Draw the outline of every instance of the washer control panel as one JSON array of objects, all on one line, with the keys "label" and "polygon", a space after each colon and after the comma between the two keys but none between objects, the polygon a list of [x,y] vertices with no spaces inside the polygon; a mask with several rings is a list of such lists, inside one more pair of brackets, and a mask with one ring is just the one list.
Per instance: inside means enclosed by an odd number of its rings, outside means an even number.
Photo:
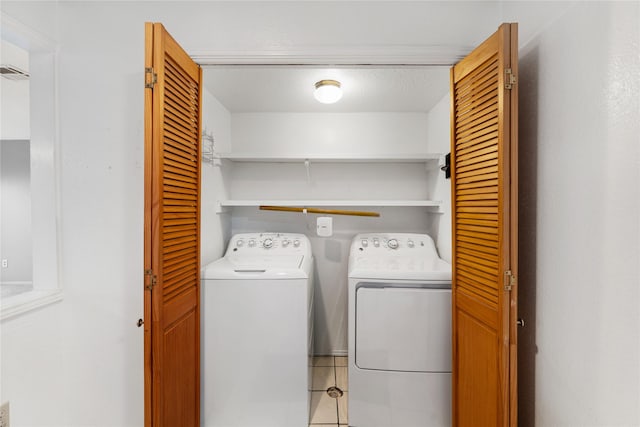
[{"label": "washer control panel", "polygon": [[310,250],[310,243],[308,239],[304,234],[292,233],[241,233],[233,236],[230,241],[227,251],[229,253],[236,253],[240,252],[247,253],[265,253],[280,254],[305,253]]}]

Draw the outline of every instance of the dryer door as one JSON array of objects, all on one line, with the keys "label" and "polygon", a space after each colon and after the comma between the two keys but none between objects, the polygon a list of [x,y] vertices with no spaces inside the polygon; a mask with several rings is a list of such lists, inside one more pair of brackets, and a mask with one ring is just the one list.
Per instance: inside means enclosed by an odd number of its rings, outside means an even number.
[{"label": "dryer door", "polygon": [[425,287],[402,287],[402,285],[393,285],[382,287],[378,284],[359,286],[356,291],[356,344],[355,349],[356,365],[362,369],[415,372],[451,372],[451,290]]}]

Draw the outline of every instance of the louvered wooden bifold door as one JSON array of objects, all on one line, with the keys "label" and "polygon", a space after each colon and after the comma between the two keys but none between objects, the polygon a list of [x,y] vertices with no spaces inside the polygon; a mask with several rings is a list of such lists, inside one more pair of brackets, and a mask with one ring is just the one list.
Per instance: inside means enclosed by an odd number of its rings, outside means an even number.
[{"label": "louvered wooden bifold door", "polygon": [[517,267],[517,96],[515,82],[517,67],[517,24],[503,24],[498,31],[453,68],[451,73],[452,131],[453,299],[453,418],[455,426],[499,426],[516,425],[516,336],[515,325],[517,298],[514,278]]},{"label": "louvered wooden bifold door", "polygon": [[200,250],[200,160],[201,70],[166,31],[161,24],[146,23],[146,30],[145,181],[145,337],[145,426],[186,427],[199,426],[200,352],[199,302],[200,286],[199,270]]}]

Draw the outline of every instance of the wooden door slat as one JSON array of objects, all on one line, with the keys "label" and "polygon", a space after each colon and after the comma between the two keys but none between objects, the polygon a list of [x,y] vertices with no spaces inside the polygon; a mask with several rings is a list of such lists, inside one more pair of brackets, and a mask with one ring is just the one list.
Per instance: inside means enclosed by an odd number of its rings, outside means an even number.
[{"label": "wooden door slat", "polygon": [[175,94],[179,97],[182,103],[186,105],[192,105],[192,108],[197,108],[197,93],[184,85],[183,83],[176,79],[172,75],[166,80],[168,87],[167,93],[168,92]]},{"label": "wooden door slat", "polygon": [[178,181],[183,182],[187,184],[198,185],[197,181],[194,176],[189,176],[177,173],[173,173],[166,171],[163,175],[163,179],[167,182],[171,182],[173,186],[178,186],[173,182]]},{"label": "wooden door slat", "polygon": [[192,172],[192,171],[181,168],[179,168],[164,164],[166,165],[164,167],[165,173],[168,177],[169,175],[174,176],[178,175],[187,178],[192,181],[196,181],[197,175]]},{"label": "wooden door slat", "polygon": [[481,284],[487,289],[498,289],[498,284],[494,278],[486,277],[477,270],[469,267],[463,264],[459,264],[456,276],[461,276],[475,283]]},{"label": "wooden door slat", "polygon": [[499,268],[498,262],[494,259],[490,259],[490,257],[485,254],[473,251],[467,250],[466,251],[460,250],[458,253],[460,259],[465,259],[487,267],[493,269],[497,272]]},{"label": "wooden door slat", "polygon": [[498,138],[498,132],[497,130],[487,133],[483,135],[468,139],[464,141],[460,141],[457,145],[457,149],[464,150],[464,154],[474,151],[477,148],[483,148],[491,144],[495,144]]},{"label": "wooden door slat", "polygon": [[183,175],[187,171],[186,175],[191,176],[196,176],[198,171],[197,164],[189,164],[181,162],[177,162],[171,159],[165,157],[165,167],[171,167],[180,170]]},{"label": "wooden door slat", "polygon": [[169,262],[175,258],[186,257],[195,257],[196,247],[192,245],[184,249],[175,250],[164,252],[164,263]]},{"label": "wooden door slat", "polygon": [[[195,157],[197,154],[197,135],[190,129],[183,127],[181,123],[174,121],[172,116],[168,115],[164,125],[164,131],[169,134],[165,136],[173,146],[182,150]],[[174,143],[181,144],[177,147]]]},{"label": "wooden door slat", "polygon": [[498,125],[499,124],[495,123],[489,126],[477,129],[473,129],[470,133],[466,133],[466,134],[462,136],[458,136],[458,144],[463,144],[474,141],[477,139],[498,131]]},{"label": "wooden door slat", "polygon": [[197,128],[198,111],[188,104],[188,100],[181,98],[180,94],[173,91],[165,91],[165,102],[168,109],[174,116],[180,118],[180,122],[185,126],[186,126],[190,129]]},{"label": "wooden door slat", "polygon": [[471,172],[475,172],[481,169],[480,173],[486,170],[490,170],[493,167],[498,168],[498,159],[494,157],[490,157],[490,160],[482,162],[470,162],[462,166],[459,166],[458,170],[461,176],[467,176],[467,174]]},{"label": "wooden door slat", "polygon": [[494,245],[490,246],[478,245],[471,242],[457,241],[457,248],[460,253],[467,253],[479,259],[485,259],[497,262],[499,262],[499,256],[498,249]]},{"label": "wooden door slat", "polygon": [[172,213],[190,213],[194,215],[194,217],[197,213],[197,207],[198,205],[196,204],[192,206],[182,206],[170,204],[166,203],[164,207],[165,207],[165,212]]},{"label": "wooden door slat", "polygon": [[197,191],[197,183],[194,183],[191,179],[191,182],[189,182],[181,180],[175,180],[165,176],[163,180],[163,185],[164,183],[165,188],[171,188],[175,187],[184,188],[184,189]]},{"label": "wooden door slat", "polygon": [[192,257],[188,259],[180,261],[177,261],[169,263],[165,262],[164,269],[164,273],[167,274],[175,272],[181,270],[191,269],[195,268],[196,264],[197,264]]},{"label": "wooden door slat", "polygon": [[464,158],[460,158],[457,164],[461,167],[469,165],[480,164],[487,161],[497,161],[497,150],[495,150],[484,154],[476,151],[475,156],[470,155]]},{"label": "wooden door slat", "polygon": [[197,122],[194,121],[194,118],[188,116],[184,111],[185,110],[180,110],[180,105],[172,100],[170,96],[166,96],[166,113],[168,117],[172,119],[172,123],[177,127],[182,130],[185,134],[190,135],[191,139],[196,137],[197,133]]},{"label": "wooden door slat", "polygon": [[487,145],[478,144],[474,147],[475,149],[468,150],[468,152],[462,152],[463,150],[458,151],[459,154],[458,159],[462,162],[485,155],[493,153],[494,156],[497,156],[497,147],[495,147],[495,144],[490,141],[484,143]]},{"label": "wooden door slat", "polygon": [[456,132],[460,134],[491,120],[497,120],[498,106],[494,102],[490,102],[485,104],[481,105],[471,114],[466,117],[464,122],[459,123],[456,128]]},{"label": "wooden door slat", "polygon": [[166,120],[164,125],[166,129],[172,129],[176,132],[173,133],[181,133],[187,141],[189,141],[190,146],[195,146],[194,142],[197,137],[196,130],[191,123],[185,120],[177,114],[170,108],[167,108],[165,115],[165,120]]},{"label": "wooden door slat", "polygon": [[498,179],[498,175],[497,171],[489,173],[475,174],[470,173],[463,177],[459,178],[459,183],[463,184],[477,182],[483,182]]},{"label": "wooden door slat", "polygon": [[497,74],[498,70],[498,56],[494,54],[494,55],[489,56],[479,65],[474,67],[470,72],[466,74],[460,79],[456,83],[456,88],[460,88],[461,91],[464,91],[471,83],[475,81],[484,79],[487,74],[493,75]]},{"label": "wooden door slat", "polygon": [[459,276],[457,279],[460,285],[460,290],[468,292],[474,296],[479,297],[483,303],[487,304],[491,307],[496,307],[498,298],[498,294],[497,290],[491,290],[480,284],[467,280],[467,278],[463,276]]},{"label": "wooden door slat", "polygon": [[166,246],[162,248],[163,256],[168,256],[172,254],[175,254],[181,251],[186,250],[194,250],[199,249],[194,241],[189,241],[184,243],[172,245],[170,246]]},{"label": "wooden door slat", "polygon": [[169,230],[163,232],[163,238],[168,242],[179,242],[183,239],[188,238],[187,242],[188,241],[193,239],[193,230],[185,231],[175,231]]},{"label": "wooden door slat", "polygon": [[498,92],[497,88],[494,88],[493,90],[485,94],[481,97],[469,102],[463,106],[458,112],[460,117],[465,116],[471,113],[484,109],[487,102],[488,101],[494,100]]}]

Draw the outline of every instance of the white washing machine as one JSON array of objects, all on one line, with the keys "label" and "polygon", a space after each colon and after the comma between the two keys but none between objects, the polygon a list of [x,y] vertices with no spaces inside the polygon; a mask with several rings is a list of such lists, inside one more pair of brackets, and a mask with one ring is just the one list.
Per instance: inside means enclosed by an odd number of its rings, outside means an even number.
[{"label": "white washing machine", "polygon": [[206,266],[203,273],[202,300],[202,324],[203,350],[201,359],[202,367],[202,425],[209,427],[306,427],[309,420],[311,377],[310,358],[313,353],[313,262],[309,240],[303,234],[281,233],[250,233],[233,235],[224,257]]},{"label": "white washing machine", "polygon": [[451,426],[451,265],[439,258],[433,241],[429,235],[401,233],[358,234],[352,242],[349,263],[348,295],[349,299],[349,386],[348,407],[349,425],[355,427],[404,427]]}]

